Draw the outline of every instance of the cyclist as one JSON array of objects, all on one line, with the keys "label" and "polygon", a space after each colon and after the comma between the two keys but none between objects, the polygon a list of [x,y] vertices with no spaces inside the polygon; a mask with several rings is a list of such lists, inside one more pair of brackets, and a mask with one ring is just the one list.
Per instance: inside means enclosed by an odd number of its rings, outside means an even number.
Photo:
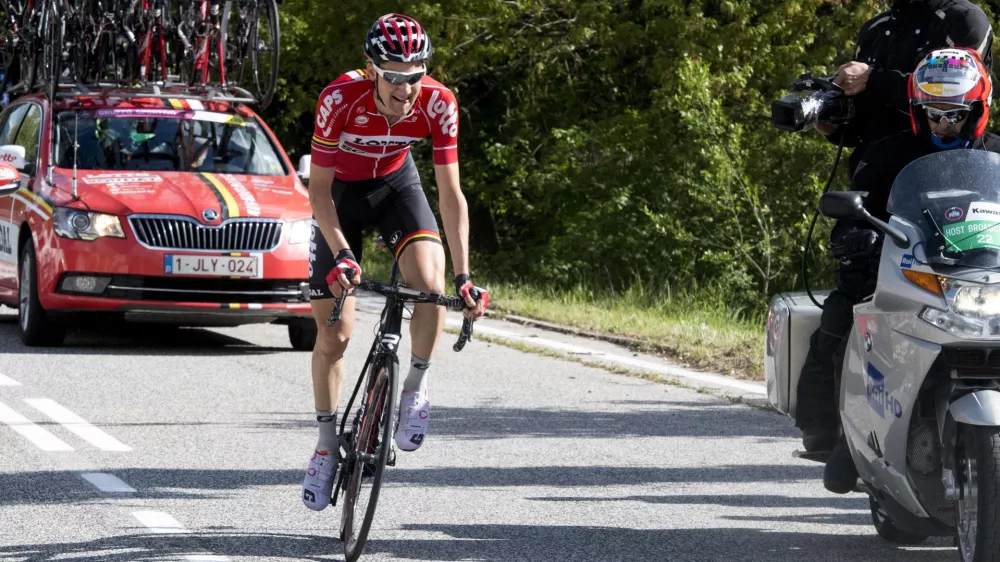
[{"label": "cyclist", "polygon": [[[459,109],[453,92],[426,74],[432,46],[427,32],[411,17],[394,13],[382,16],[368,29],[363,48],[367,68],[348,72],[330,83],[320,94],[316,110],[309,189],[314,216],[309,266],[312,309],[319,331],[312,358],[313,386],[319,437],[303,481],[303,503],[317,512],[329,505],[334,477],[340,459],[336,422],[344,367],[343,358],[354,323],[354,298],[347,298],[340,321],[328,329],[326,322],[337,298],[345,291],[350,295],[361,278],[362,231],[369,227],[377,228],[397,261],[408,286],[416,289],[444,293],[445,256],[436,220],[425,196],[409,147],[427,137],[432,139],[440,211],[454,267],[456,290],[470,308],[464,314],[473,319],[483,315],[490,296],[471,282],[468,255],[468,206],[460,187],[457,145]],[[445,309],[431,304],[416,304],[410,326],[412,356],[410,369],[402,384],[398,424],[394,439],[399,450],[414,451],[422,444],[428,429],[427,371],[445,322]],[[344,274],[353,269],[352,280]]]}]

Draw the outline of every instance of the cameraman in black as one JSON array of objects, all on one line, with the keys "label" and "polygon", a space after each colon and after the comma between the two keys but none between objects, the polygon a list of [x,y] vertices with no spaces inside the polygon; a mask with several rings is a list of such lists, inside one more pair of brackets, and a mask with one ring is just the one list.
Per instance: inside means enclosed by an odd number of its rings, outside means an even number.
[{"label": "cameraman in black", "polygon": [[[854,148],[849,159],[849,175],[854,177],[871,145],[884,137],[911,129],[907,83],[917,62],[934,49],[960,47],[976,49],[985,64],[988,76],[992,74],[992,28],[983,11],[968,0],[893,0],[891,8],[866,22],[859,33],[854,60],[841,66],[834,80],[855,103],[855,117],[846,125],[817,123],[813,126],[832,143]],[[810,347],[800,377],[797,393],[796,426],[803,431],[803,446],[808,451],[828,451],[836,444],[839,426],[834,381],[834,353],[850,326],[850,303],[857,302],[845,292],[836,291],[828,297],[819,329],[811,336]],[[863,252],[875,234],[868,228],[836,229],[831,240],[851,251]]]},{"label": "cameraman in black", "polygon": [[853,175],[867,148],[873,143],[891,134],[910,129],[907,93],[907,81],[916,63],[932,50],[953,47],[971,48],[978,51],[988,69],[992,70],[992,29],[989,20],[980,8],[968,0],[893,0],[890,9],[875,16],[863,25],[858,36],[854,60],[839,67],[834,81],[847,95],[855,98],[856,115],[849,124],[841,126],[818,123],[814,127],[834,144],[854,148],[849,159],[849,176]]},{"label": "cameraman in black", "polygon": [[[940,49],[932,52],[919,63],[910,80],[908,101],[911,129],[885,138],[872,145],[859,164],[850,190],[868,192],[863,205],[873,216],[887,222],[890,217],[886,210],[893,181],[906,165],[923,156],[944,150],[977,149],[1000,153],[1000,137],[986,132],[992,88],[989,70],[975,49]],[[846,333],[852,320],[853,306],[874,292],[877,278],[881,236],[852,220],[840,220],[835,226],[831,238],[836,241],[839,235],[843,241],[833,246],[833,252],[840,262],[836,281],[838,286],[824,305],[823,322],[833,317],[844,330],[838,333],[833,365],[842,363],[846,345]],[[827,463],[824,473],[824,486],[831,492],[844,494],[854,490],[858,476],[845,437],[840,436]],[[832,389],[829,398],[836,416],[836,395]],[[825,324],[820,329],[831,330]],[[843,234],[855,232],[863,235]]]}]

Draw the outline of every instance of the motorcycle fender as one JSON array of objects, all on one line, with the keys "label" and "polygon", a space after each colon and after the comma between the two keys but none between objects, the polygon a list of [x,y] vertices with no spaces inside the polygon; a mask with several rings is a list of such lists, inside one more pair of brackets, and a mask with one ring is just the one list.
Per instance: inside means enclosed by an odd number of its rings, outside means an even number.
[{"label": "motorcycle fender", "polygon": [[949,405],[949,411],[956,422],[962,424],[984,426],[1000,426],[1000,392],[993,390],[977,390],[961,397]]}]

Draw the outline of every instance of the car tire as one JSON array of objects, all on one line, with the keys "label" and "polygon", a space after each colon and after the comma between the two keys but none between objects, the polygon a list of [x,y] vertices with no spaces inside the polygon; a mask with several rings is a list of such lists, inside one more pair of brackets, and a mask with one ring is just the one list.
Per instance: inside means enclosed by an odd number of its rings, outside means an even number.
[{"label": "car tire", "polygon": [[37,263],[33,243],[29,238],[21,253],[19,277],[19,331],[22,342],[28,347],[55,346],[63,345],[66,334],[65,326],[51,319],[41,304],[38,295]]},{"label": "car tire", "polygon": [[304,323],[295,323],[288,325],[288,330],[289,340],[293,349],[300,351],[312,351],[316,342],[318,331],[316,326],[313,322]]}]

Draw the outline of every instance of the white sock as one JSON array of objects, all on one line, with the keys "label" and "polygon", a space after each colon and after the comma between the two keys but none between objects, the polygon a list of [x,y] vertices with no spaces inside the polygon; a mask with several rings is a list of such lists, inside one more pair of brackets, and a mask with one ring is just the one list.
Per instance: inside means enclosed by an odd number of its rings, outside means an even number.
[{"label": "white sock", "polygon": [[337,420],[336,410],[326,411],[317,410],[316,415],[319,432],[319,438],[316,450],[329,452],[338,449]]},{"label": "white sock", "polygon": [[423,359],[411,354],[411,367],[409,372],[403,383],[403,392],[412,392],[417,391],[422,392],[426,391],[427,383],[427,374],[430,364],[429,360]]}]

